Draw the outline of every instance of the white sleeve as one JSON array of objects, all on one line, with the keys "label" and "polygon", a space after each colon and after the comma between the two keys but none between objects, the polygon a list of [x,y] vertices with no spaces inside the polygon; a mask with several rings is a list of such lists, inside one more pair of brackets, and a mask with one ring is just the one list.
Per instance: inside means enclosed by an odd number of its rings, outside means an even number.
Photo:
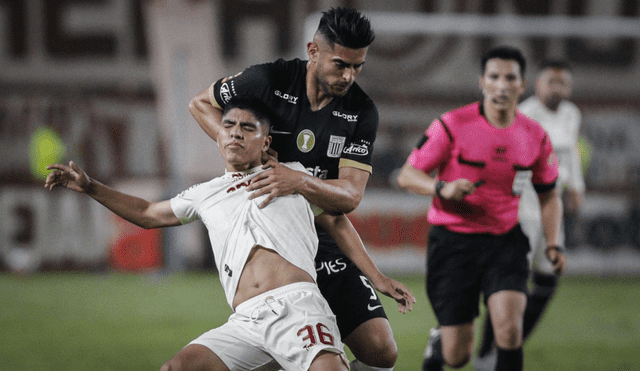
[{"label": "white sleeve", "polygon": [[195,197],[197,186],[194,186],[182,192],[170,200],[171,207],[176,217],[180,220],[181,224],[186,224],[191,222],[197,219],[198,217],[195,200]]},{"label": "white sleeve", "polygon": [[585,193],[585,182],[581,164],[581,157],[578,145],[579,134],[581,122],[581,113],[577,107],[573,106],[576,119],[575,132],[573,133],[574,139],[574,146],[572,147],[570,159],[571,162],[569,170],[570,171],[568,184],[569,188],[581,193]]},{"label": "white sleeve", "polygon": [[577,143],[572,149],[570,159],[571,159],[569,180],[568,182],[569,188],[581,193],[584,193],[585,189],[585,183],[583,173],[582,174],[581,158]]}]

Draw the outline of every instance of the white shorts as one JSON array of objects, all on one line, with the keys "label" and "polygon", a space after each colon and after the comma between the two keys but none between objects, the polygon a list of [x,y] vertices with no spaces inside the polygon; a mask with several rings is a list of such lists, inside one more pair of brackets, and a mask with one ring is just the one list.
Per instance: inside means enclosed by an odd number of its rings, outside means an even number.
[{"label": "white shorts", "polygon": [[190,343],[206,346],[220,358],[231,371],[242,370],[271,369],[275,361],[286,370],[294,370],[307,371],[319,352],[328,351],[340,354],[347,363],[336,320],[328,304],[314,283],[301,282],[288,285],[272,290],[252,298],[238,305],[235,311],[224,325],[206,332]]}]

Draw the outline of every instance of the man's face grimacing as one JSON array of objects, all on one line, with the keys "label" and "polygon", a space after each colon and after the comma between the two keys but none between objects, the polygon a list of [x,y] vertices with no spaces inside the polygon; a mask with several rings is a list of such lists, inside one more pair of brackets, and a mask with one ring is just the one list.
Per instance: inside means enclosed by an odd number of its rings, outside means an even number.
[{"label": "man's face grimacing", "polygon": [[368,48],[351,49],[334,43],[333,49],[322,37],[318,37],[313,41],[318,45],[317,66],[317,73],[318,85],[324,94],[334,97],[340,97],[345,95],[354,82],[356,77],[361,71],[364,64]]},{"label": "man's face grimacing", "polygon": [[222,125],[218,135],[218,143],[221,154],[225,161],[227,171],[243,171],[261,165],[262,152],[268,149],[272,138],[268,135],[269,127],[268,123],[260,122],[251,111],[238,108],[232,108],[222,116]]},{"label": "man's face grimacing", "polygon": [[494,58],[488,60],[486,64],[484,73],[480,79],[480,84],[484,97],[485,103],[490,105],[499,110],[507,110],[516,107],[519,98],[524,92],[526,83],[521,74],[520,67],[517,61]]}]

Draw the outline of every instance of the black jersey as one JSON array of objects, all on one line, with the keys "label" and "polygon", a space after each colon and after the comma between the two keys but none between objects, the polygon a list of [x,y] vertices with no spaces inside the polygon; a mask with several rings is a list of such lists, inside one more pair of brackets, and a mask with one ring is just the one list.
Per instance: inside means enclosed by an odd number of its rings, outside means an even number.
[{"label": "black jersey", "polygon": [[[275,62],[251,66],[241,73],[229,78],[224,82],[220,80],[212,86],[211,96],[222,109],[234,95],[249,95],[259,98],[274,110],[279,119],[271,129],[272,142],[271,146],[278,154],[278,160],[282,162],[298,161],[303,164],[311,175],[324,179],[337,179],[340,166],[355,167],[370,172],[373,147],[378,125],[378,112],[374,103],[355,82],[344,96],[334,98],[328,105],[317,111],[312,111],[306,93],[306,85],[307,61],[296,59],[288,61],[280,59]],[[325,232],[318,228],[320,243],[318,256],[328,257],[341,254],[336,245]]]}]

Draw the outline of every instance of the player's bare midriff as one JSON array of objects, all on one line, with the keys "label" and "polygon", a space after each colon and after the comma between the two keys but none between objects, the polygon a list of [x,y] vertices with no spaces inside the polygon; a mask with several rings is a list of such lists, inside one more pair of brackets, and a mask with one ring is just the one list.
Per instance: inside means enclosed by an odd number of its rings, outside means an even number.
[{"label": "player's bare midriff", "polygon": [[241,303],[253,297],[273,289],[297,282],[315,282],[311,276],[303,270],[292,264],[281,256],[276,252],[259,245],[255,245],[250,253],[239,280],[235,296],[233,302],[234,309]]}]

